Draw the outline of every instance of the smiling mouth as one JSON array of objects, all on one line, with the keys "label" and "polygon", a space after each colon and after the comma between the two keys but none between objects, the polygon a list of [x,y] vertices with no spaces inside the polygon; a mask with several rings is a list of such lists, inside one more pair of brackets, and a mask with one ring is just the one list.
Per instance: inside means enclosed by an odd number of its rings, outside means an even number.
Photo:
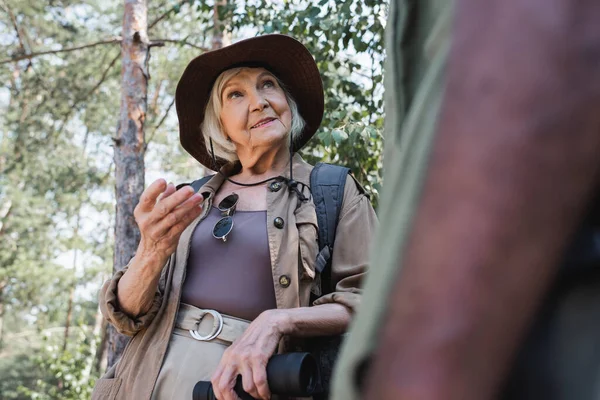
[{"label": "smiling mouth", "polygon": [[271,118],[263,120],[251,127],[251,129],[258,128],[271,122],[277,119],[274,118]]}]

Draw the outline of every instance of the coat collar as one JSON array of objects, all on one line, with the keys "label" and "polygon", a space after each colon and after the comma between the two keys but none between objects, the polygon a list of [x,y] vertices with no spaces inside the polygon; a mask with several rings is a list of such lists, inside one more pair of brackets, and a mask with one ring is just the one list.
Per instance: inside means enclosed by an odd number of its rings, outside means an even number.
[{"label": "coat collar", "polygon": [[[209,197],[213,197],[225,181],[225,177],[231,176],[238,172],[242,167],[238,160],[234,162],[231,162],[222,167],[219,172],[212,177],[200,190],[201,193],[209,192]],[[313,167],[309,164],[296,152],[292,158],[293,177],[295,181],[310,185],[310,174]],[[284,172],[280,175],[286,178],[290,178],[289,161],[284,168]]]}]

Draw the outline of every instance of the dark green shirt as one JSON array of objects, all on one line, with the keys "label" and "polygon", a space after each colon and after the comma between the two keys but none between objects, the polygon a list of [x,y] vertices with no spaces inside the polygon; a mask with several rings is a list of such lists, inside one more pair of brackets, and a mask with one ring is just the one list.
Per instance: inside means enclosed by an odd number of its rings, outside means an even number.
[{"label": "dark green shirt", "polygon": [[373,350],[381,319],[386,309],[387,298],[398,269],[398,260],[402,257],[403,247],[419,195],[442,99],[444,70],[449,50],[449,33],[453,4],[453,0],[391,0],[389,15],[386,30],[386,43],[387,57],[385,71],[386,144],[384,164],[384,186],[378,215],[383,215],[371,259],[371,265],[378,266],[370,271],[366,282],[363,300],[353,323],[350,336],[345,344],[336,371],[332,400],[358,400],[359,396],[354,378],[358,367]]}]

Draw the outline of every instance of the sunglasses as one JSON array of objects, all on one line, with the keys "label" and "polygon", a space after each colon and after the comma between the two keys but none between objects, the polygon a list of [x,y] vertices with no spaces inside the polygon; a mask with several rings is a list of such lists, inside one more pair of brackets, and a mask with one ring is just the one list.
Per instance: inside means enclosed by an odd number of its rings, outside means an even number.
[{"label": "sunglasses", "polygon": [[234,223],[232,217],[235,212],[235,210],[239,197],[236,193],[232,193],[226,197],[222,200],[217,207],[223,216],[220,220],[216,222],[212,233],[214,238],[223,240],[223,242],[227,242],[227,237],[231,232],[233,228]]}]

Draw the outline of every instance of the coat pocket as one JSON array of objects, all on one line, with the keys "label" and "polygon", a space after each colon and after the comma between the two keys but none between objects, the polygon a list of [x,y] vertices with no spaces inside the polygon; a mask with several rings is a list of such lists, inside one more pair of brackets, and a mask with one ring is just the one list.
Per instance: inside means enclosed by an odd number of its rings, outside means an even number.
[{"label": "coat pocket", "polygon": [[315,267],[317,254],[319,250],[318,239],[318,227],[316,213],[313,204],[308,204],[298,209],[296,215],[296,223],[298,231],[299,253],[299,275],[301,280],[314,280],[316,276]]},{"label": "coat pocket", "polygon": [[122,383],[122,378],[114,378],[110,379],[106,378],[99,378],[96,382],[91,396],[91,400],[114,400],[116,397]]}]

